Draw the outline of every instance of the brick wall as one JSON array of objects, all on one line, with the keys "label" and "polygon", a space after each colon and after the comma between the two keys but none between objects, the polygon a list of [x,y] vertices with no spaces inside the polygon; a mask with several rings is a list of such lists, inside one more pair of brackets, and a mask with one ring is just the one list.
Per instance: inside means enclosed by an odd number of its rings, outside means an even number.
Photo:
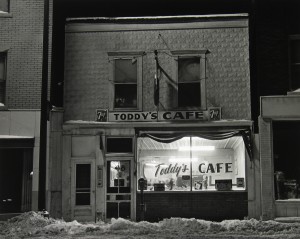
[{"label": "brick wall", "polygon": [[[43,35],[44,1],[36,0],[10,0],[10,12],[8,16],[0,15],[0,50],[8,50],[7,57],[7,72],[6,95],[6,106],[10,109],[40,109],[42,73]],[[52,9],[52,1],[50,0],[50,9]]]},{"label": "brick wall", "polygon": [[267,119],[259,118],[260,142],[260,156],[261,178],[261,198],[262,218],[265,220],[274,219],[274,197],[273,193],[274,183],[274,171],[272,161],[272,151],[273,153],[272,144],[272,134],[271,136],[272,127],[271,120]]},{"label": "brick wall", "polygon": [[[250,104],[249,54],[248,33],[248,27],[240,28],[227,28],[164,30],[101,32],[66,33],[65,60],[65,89],[64,98],[65,120],[95,120],[95,108],[108,108],[109,102],[108,88],[109,84],[109,65],[107,52],[111,51],[128,50],[143,51],[147,52],[143,57],[143,111],[156,110],[153,101],[153,79],[155,71],[155,65],[153,49],[168,49],[166,45],[157,35],[161,34],[170,49],[175,50],[198,49],[208,49],[211,53],[207,55],[207,106],[222,106],[223,119],[251,119]],[[160,52],[159,57],[163,68],[172,76],[171,57]],[[161,100],[164,100],[166,90],[162,81]]]}]

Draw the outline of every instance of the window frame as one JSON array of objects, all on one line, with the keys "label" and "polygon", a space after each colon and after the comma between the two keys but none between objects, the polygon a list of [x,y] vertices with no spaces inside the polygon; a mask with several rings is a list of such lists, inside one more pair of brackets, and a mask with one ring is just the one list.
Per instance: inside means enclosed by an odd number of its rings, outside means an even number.
[{"label": "window frame", "polygon": [[[293,91],[293,90],[297,90],[292,87],[293,85],[293,80],[294,82],[293,75],[293,66],[299,65],[298,66],[300,69],[300,62],[293,62],[292,59],[292,42],[294,41],[298,41],[300,45],[300,35],[290,35],[288,39],[288,54],[289,60],[288,58],[289,66],[289,89]],[[300,83],[300,78],[299,81]]]},{"label": "window frame", "polygon": [[[206,50],[181,50],[171,51],[171,53],[174,57],[175,59],[174,74],[176,81],[177,86],[176,91],[176,97],[173,98],[173,107],[177,109],[183,109],[181,110],[192,109],[198,109],[205,110],[207,109],[206,96],[206,56],[209,52],[209,51],[205,49]],[[190,58],[193,57],[199,57],[200,59],[200,70],[199,68],[200,74],[199,76],[200,80],[200,97],[201,103],[200,107],[196,106],[191,106],[179,107],[178,104],[178,86],[179,82],[178,75],[178,66],[179,58]]]},{"label": "window frame", "polygon": [[[142,57],[145,53],[140,51],[137,52],[133,51],[130,51],[126,52],[108,52],[109,61],[110,65],[109,72],[109,80],[110,84],[109,89],[109,110],[114,111],[141,111],[142,109]],[[124,60],[122,59],[127,60],[136,60],[137,62],[137,103],[136,107],[127,107],[121,108],[115,107],[114,102],[115,104],[115,81],[114,83],[115,75],[115,61],[118,60]]]},{"label": "window frame", "polygon": [[6,107],[6,92],[7,94],[6,90],[7,74],[7,53],[6,51],[2,51],[1,53],[0,51],[0,59],[2,59],[3,57],[4,61],[3,59],[4,64],[3,79],[2,81],[0,80],[4,85],[4,97],[3,95],[4,102],[1,102],[1,99],[0,101],[3,105],[2,107],[0,104],[0,108],[2,108]]}]

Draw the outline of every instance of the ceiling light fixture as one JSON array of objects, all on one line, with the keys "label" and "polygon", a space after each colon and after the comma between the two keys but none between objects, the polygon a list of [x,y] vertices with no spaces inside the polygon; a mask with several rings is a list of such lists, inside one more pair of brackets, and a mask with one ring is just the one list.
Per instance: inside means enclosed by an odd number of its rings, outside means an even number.
[{"label": "ceiling light fixture", "polygon": [[191,146],[193,147],[187,146],[182,146],[177,149],[180,151],[191,151],[189,150],[194,151],[211,151],[215,150],[215,146]]}]

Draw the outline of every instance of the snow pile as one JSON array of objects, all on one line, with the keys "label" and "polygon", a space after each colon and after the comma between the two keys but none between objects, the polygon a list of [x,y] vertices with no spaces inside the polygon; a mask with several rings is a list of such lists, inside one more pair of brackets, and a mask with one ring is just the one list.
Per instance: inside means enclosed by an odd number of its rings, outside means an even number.
[{"label": "snow pile", "polygon": [[274,221],[262,221],[254,219],[244,220],[225,220],[221,222],[215,222],[196,219],[175,218],[165,219],[157,223],[152,223],[144,221],[138,222],[133,222],[122,218],[112,219],[110,223],[99,222],[95,223],[80,223],[75,220],[71,222],[66,222],[63,220],[57,220],[43,217],[42,213],[29,212],[13,218],[4,223],[0,223],[0,238],[25,238],[29,237],[42,238],[75,238],[88,235],[109,237],[110,236],[116,236],[112,238],[123,238],[125,234],[129,238],[183,238],[188,235],[196,238],[203,235],[210,236],[217,235],[218,238],[232,238],[233,235],[238,235],[242,237],[233,237],[236,238],[300,238],[300,223],[282,223]]},{"label": "snow pile", "polygon": [[141,235],[153,233],[160,231],[161,227],[160,223],[152,223],[145,221],[138,222],[134,222],[121,218],[117,218],[119,219],[112,218],[111,220],[111,224],[108,224],[107,230],[112,232],[115,231],[119,231],[130,230],[130,234],[133,235]]},{"label": "snow pile", "polygon": [[38,213],[31,211],[32,212],[27,212],[20,215],[12,218],[7,221],[6,223],[2,223],[0,227],[0,235],[5,235],[8,239],[9,237],[14,238],[15,235],[30,235],[34,234],[46,226],[55,222],[55,220],[50,218],[46,218],[42,216],[42,212],[38,212]]},{"label": "snow pile", "polygon": [[273,221],[260,221],[255,219],[243,220],[225,220],[221,222],[215,222],[196,219],[172,218],[170,219],[165,219],[159,223],[166,228],[171,228],[175,231],[188,232],[194,231],[195,232],[218,233],[229,232],[233,232],[257,234],[264,234],[285,233],[291,230],[294,232],[295,230],[300,233],[300,223],[281,223]]},{"label": "snow pile", "polygon": [[66,222],[62,220],[58,220],[54,223],[46,226],[41,230],[40,235],[41,233],[48,234],[55,234],[53,235],[62,234],[69,234],[69,235],[86,233],[87,232],[99,231],[104,230],[98,225],[94,223],[92,224],[82,224],[78,222],[75,220],[71,222]]}]

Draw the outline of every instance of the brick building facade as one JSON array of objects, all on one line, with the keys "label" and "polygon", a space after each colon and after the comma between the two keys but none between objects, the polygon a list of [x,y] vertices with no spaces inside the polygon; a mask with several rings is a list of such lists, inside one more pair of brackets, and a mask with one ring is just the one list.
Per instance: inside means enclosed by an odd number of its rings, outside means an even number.
[{"label": "brick building facade", "polygon": [[[253,136],[251,114],[249,59],[249,31],[247,14],[233,15],[195,16],[196,17],[118,18],[68,19],[66,26],[65,43],[64,109],[53,111],[51,117],[49,176],[51,181],[49,191],[50,211],[52,215],[70,220],[103,220],[120,216],[137,220],[157,221],[161,218],[176,216],[194,217],[218,220],[229,218],[257,217],[259,209],[259,202],[255,192],[260,187],[255,180],[257,161],[252,151]],[[201,154],[190,151],[190,155],[178,152],[173,156],[175,148],[194,143],[216,148],[214,152]],[[188,79],[192,79],[194,93],[199,98],[194,101],[187,101],[180,98]],[[140,179],[148,180],[143,196],[138,184]],[[160,169],[161,164],[169,164],[169,170]],[[159,80],[159,98],[155,100],[158,84],[155,80]],[[183,170],[175,175],[173,170]],[[192,94],[182,97],[187,100]],[[145,208],[141,209],[145,197]],[[182,168],[177,168],[178,164],[182,164]],[[162,170],[154,175],[155,170]],[[181,78],[183,73],[189,75]],[[185,210],[179,211],[179,206]]]},{"label": "brick building facade", "polygon": [[[1,56],[0,69],[0,168],[0,192],[1,198],[0,205],[0,214],[5,217],[11,214],[18,213],[30,210],[37,210],[38,206],[38,191],[40,135],[40,123],[41,107],[42,77],[44,18],[44,1],[32,1],[0,0],[0,52]],[[51,39],[52,25],[52,2],[51,0],[49,5],[50,13],[50,30],[49,39]],[[49,54],[51,51],[51,47],[49,47]],[[48,64],[52,65],[50,59]],[[7,184],[9,180],[12,184]]]}]

